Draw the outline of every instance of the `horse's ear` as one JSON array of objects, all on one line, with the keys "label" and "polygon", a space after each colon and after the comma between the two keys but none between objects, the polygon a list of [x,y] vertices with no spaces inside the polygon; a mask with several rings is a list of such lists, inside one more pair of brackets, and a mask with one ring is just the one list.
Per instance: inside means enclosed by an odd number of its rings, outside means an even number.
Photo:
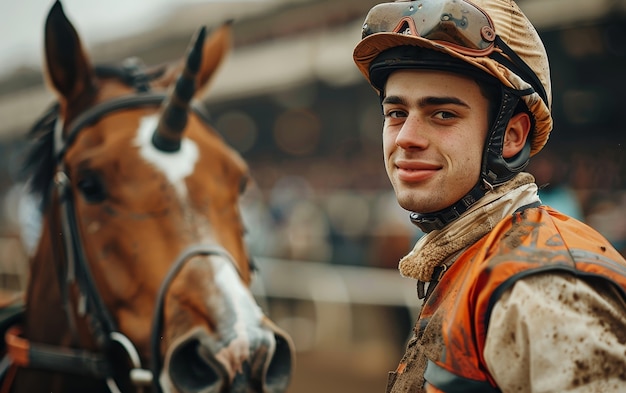
[{"label": "horse's ear", "polygon": [[67,101],[72,101],[76,99],[83,93],[92,89],[94,85],[94,72],[89,59],[83,48],[77,32],[64,13],[61,3],[57,0],[52,7],[46,20],[45,29],[45,44],[46,74],[54,89]]},{"label": "horse's ear", "polygon": [[[210,82],[221,64],[228,54],[231,48],[232,32],[232,21],[228,21],[212,32],[205,40],[202,50],[202,61],[196,79],[195,87],[196,89],[194,96],[201,97],[208,87]],[[156,87],[166,88],[174,83],[184,68],[184,59],[176,63],[168,66],[162,77],[161,77],[152,84]]]},{"label": "horse's ear", "polygon": [[203,49],[202,63],[196,79],[197,90],[195,96],[200,97],[206,90],[217,70],[230,51],[232,44],[232,21],[228,21],[215,30],[205,41]]}]

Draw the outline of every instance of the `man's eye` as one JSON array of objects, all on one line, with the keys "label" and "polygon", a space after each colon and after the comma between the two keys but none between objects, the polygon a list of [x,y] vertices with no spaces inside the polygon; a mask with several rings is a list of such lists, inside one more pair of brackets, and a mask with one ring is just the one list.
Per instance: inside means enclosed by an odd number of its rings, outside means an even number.
[{"label": "man's eye", "polygon": [[406,117],[406,113],[402,111],[398,110],[391,110],[387,112],[386,111],[385,117],[396,118],[401,118]]},{"label": "man's eye", "polygon": [[454,113],[446,111],[440,111],[435,113],[434,117],[444,120],[445,119],[451,119],[456,117],[456,115]]}]

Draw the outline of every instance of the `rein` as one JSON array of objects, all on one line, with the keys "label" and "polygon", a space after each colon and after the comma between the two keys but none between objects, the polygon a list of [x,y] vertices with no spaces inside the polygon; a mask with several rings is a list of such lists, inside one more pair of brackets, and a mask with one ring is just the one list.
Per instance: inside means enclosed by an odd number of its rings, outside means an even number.
[{"label": "rein", "polygon": [[[113,99],[94,106],[77,117],[70,125],[64,139],[62,123],[57,118],[54,132],[54,156],[56,163],[56,172],[53,179],[55,187],[50,192],[56,189],[61,218],[61,234],[64,252],[55,247],[56,241],[52,241],[55,256],[65,256],[65,272],[62,267],[58,272],[59,286],[70,328],[76,334],[76,323],[68,291],[71,284],[75,283],[79,291],[76,315],[87,316],[96,345],[100,348],[99,352],[34,343],[22,337],[21,329],[17,326],[10,328],[5,337],[7,352],[13,367],[34,368],[104,379],[110,391],[114,393],[121,392],[113,378],[114,363],[109,354],[114,342],[125,350],[132,364],[129,377],[135,387],[146,387],[152,385],[154,392],[162,392],[157,379],[161,371],[160,341],[163,328],[163,310],[165,296],[172,280],[190,258],[200,255],[217,255],[225,257],[234,263],[232,256],[224,248],[214,245],[194,245],[184,250],[177,259],[162,283],[156,301],[151,334],[151,370],[142,368],[140,358],[132,342],[118,330],[115,322],[98,291],[87,259],[77,220],[70,181],[62,159],[80,131],[104,116],[116,111],[134,108],[161,105],[166,98],[165,94],[140,91],[136,94]],[[207,124],[209,117],[205,109],[192,102],[192,110]],[[56,228],[51,228],[51,235],[59,232]]]}]

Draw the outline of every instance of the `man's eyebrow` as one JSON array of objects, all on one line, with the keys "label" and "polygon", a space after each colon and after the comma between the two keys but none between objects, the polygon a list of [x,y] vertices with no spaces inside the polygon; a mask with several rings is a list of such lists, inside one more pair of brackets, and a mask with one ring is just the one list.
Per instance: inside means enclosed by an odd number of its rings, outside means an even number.
[{"label": "man's eyebrow", "polygon": [[406,102],[402,97],[398,96],[387,96],[382,100],[382,104],[405,104]]},{"label": "man's eyebrow", "polygon": [[[450,104],[459,105],[465,107],[469,109],[471,107],[466,102],[456,97],[448,96],[438,97],[440,96],[428,96],[419,99],[417,103],[419,107],[423,107],[437,105],[441,105]],[[406,104],[406,100],[403,97],[391,95],[392,96],[387,96],[383,99],[382,104]]]},{"label": "man's eyebrow", "polygon": [[469,109],[471,106],[464,101],[456,97],[448,96],[439,97],[437,96],[430,96],[422,98],[418,101],[418,106],[423,107],[432,105],[436,105],[453,104],[463,106]]}]

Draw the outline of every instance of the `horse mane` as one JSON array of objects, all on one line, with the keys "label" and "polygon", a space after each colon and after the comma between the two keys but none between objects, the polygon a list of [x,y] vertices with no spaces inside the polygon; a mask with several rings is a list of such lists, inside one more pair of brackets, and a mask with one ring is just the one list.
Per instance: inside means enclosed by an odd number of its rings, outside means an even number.
[{"label": "horse mane", "polygon": [[59,104],[55,101],[35,123],[27,134],[27,139],[32,143],[23,162],[20,175],[27,181],[28,191],[35,196],[37,200],[42,201],[39,207],[43,212],[49,201],[50,188],[52,184],[52,179],[56,161],[53,152],[53,147],[54,131],[59,112]]},{"label": "horse mane", "polygon": [[[30,144],[20,170],[20,177],[25,180],[28,186],[28,191],[41,201],[39,208],[42,212],[48,204],[56,162],[54,155],[54,132],[59,115],[59,102],[53,102],[36,121],[28,132],[26,137]],[[121,65],[95,65],[95,75],[100,78],[117,78],[127,85],[133,87],[138,91],[149,91],[149,83],[165,73],[165,65],[146,70],[134,58],[126,61]]]}]

